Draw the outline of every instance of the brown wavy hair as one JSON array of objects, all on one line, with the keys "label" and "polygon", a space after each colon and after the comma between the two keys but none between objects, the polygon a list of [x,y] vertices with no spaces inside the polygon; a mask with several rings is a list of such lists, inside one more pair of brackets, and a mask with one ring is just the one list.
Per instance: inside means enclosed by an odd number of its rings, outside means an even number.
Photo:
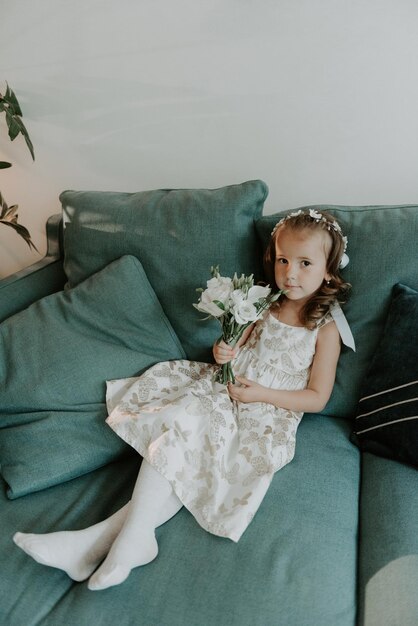
[{"label": "brown wavy hair", "polygon": [[[331,244],[329,248],[326,269],[330,276],[329,285],[325,279],[318,290],[314,293],[301,310],[299,315],[300,321],[307,328],[314,329],[317,323],[328,311],[331,304],[336,300],[343,302],[347,295],[351,285],[343,280],[339,272],[340,263],[344,252],[345,244],[338,223],[332,215],[324,211],[314,210],[326,219],[318,220],[311,216],[309,212],[303,212],[289,216],[280,224],[276,225],[271,237],[263,258],[264,268],[267,281],[272,288],[278,290],[279,288],[275,280],[276,242],[279,233],[286,229],[297,231],[307,230],[312,232],[320,230],[327,232],[330,236]],[[280,307],[283,296],[277,301],[276,306]],[[337,223],[337,228],[332,226]]]}]

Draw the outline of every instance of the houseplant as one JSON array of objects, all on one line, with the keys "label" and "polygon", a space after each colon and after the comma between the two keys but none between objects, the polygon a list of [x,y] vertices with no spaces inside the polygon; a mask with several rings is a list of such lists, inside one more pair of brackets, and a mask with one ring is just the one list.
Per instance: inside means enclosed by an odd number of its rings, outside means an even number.
[{"label": "houseplant", "polygon": [[[22,112],[19,103],[15,94],[7,83],[7,86],[5,94],[0,93],[0,113],[5,113],[5,117],[10,140],[12,141],[21,133],[24,138],[33,160],[35,159],[33,145],[31,141],[27,130],[22,120]],[[18,223],[17,205],[8,206],[0,190],[0,223],[12,227],[18,235],[22,237],[31,248],[37,249],[31,238],[29,231],[22,225]],[[0,169],[5,169],[11,167],[12,163],[4,161],[0,161]]]}]

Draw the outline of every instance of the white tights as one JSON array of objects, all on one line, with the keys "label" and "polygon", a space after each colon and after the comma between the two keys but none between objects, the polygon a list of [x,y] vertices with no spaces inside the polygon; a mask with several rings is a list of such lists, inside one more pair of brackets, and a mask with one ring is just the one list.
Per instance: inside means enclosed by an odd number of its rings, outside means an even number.
[{"label": "white tights", "polygon": [[[16,544],[39,563],[64,570],[73,580],[80,581],[90,577],[88,588],[94,591],[119,584],[125,580],[133,568],[150,562],[157,556],[158,548],[155,536],[155,529],[167,521],[179,511],[182,505],[166,479],[143,460],[133,492],[131,501],[110,517],[101,522],[82,530],[74,531],[66,531],[44,534],[28,534],[17,532],[12,539]],[[104,562],[98,567],[105,556]]]}]

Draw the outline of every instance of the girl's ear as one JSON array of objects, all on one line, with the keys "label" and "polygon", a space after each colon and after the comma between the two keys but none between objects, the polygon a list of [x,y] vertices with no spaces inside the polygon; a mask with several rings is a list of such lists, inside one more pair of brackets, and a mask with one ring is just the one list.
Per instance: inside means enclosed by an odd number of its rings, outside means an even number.
[{"label": "girl's ear", "polygon": [[330,281],[332,278],[331,274],[327,272],[326,273],[324,278],[326,281]]}]

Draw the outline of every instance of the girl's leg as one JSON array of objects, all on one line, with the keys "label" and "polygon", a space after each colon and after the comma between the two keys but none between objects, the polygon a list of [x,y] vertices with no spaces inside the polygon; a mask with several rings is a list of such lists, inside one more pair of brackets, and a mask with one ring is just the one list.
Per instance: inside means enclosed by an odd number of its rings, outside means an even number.
[{"label": "girl's leg", "polygon": [[104,589],[121,583],[127,578],[131,570],[138,566],[147,564],[157,556],[158,548],[155,536],[155,529],[178,512],[183,505],[174,493],[170,484],[162,475],[143,460],[123,527],[114,542],[105,561],[90,579],[88,585],[89,589],[94,590]]},{"label": "girl's leg", "polygon": [[[14,542],[31,557],[42,564],[60,569],[66,572],[69,577],[76,581],[81,581],[90,577],[107,554],[109,550],[122,528],[126,518],[130,504],[128,503],[114,514],[101,522],[82,530],[72,531],[63,531],[44,534],[30,534],[17,532],[13,538]],[[162,508],[157,521],[157,527],[172,517],[180,508],[178,498],[172,493]]]},{"label": "girl's leg", "polygon": [[73,580],[78,581],[84,580],[90,576],[104,558],[121,529],[125,520],[129,506],[129,502],[113,515],[101,522],[82,530],[56,532],[45,534],[29,534],[17,532],[12,539],[18,546],[39,563],[64,570]]}]

